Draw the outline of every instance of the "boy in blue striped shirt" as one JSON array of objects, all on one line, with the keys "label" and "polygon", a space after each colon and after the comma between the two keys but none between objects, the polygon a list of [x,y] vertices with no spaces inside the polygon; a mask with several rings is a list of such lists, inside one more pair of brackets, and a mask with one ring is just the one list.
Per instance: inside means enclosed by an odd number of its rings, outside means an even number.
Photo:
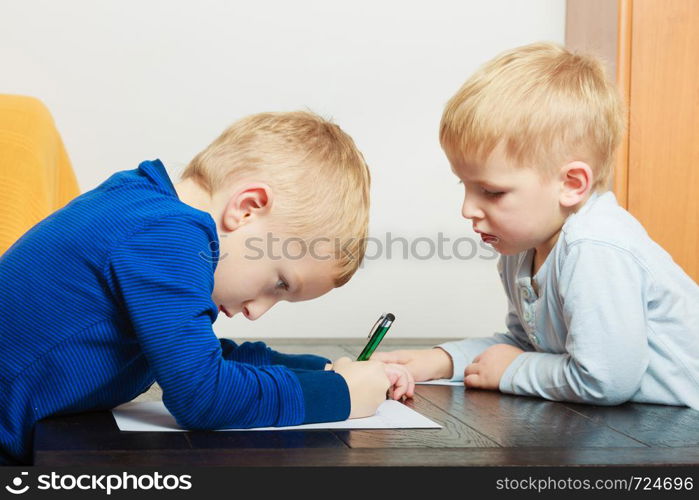
[{"label": "boy in blue striped shirt", "polygon": [[[0,353],[0,463],[31,463],[31,434],[36,421],[52,415],[109,409],[135,398],[157,380],[163,391],[163,402],[181,426],[191,429],[294,425],[308,422],[333,421],[373,414],[390,389],[395,399],[412,393],[412,379],[405,367],[342,359],[335,362],[314,355],[289,355],[275,352],[261,342],[239,344],[215,336],[211,326],[219,314],[241,314],[254,321],[280,300],[299,301],[316,298],[349,281],[363,257],[368,218],[370,176],[365,162],[353,142],[339,127],[309,112],[254,114],[235,123],[190,162],[179,183],[174,186],[160,160],[143,162],[138,169],[120,172],[36,225],[0,257]],[[287,255],[260,251],[260,241],[279,241]]]},{"label": "boy in blue striped shirt", "polygon": [[466,386],[554,400],[614,406],[627,401],[688,406],[699,410],[699,287],[646,232],[638,221],[621,207],[608,189],[614,155],[622,130],[622,110],[615,88],[606,79],[600,62],[552,44],[533,44],[504,52],[477,71],[445,106],[439,136],[453,170],[465,187],[462,215],[471,222],[476,233],[502,255],[497,266],[508,301],[505,332],[488,337],[474,337],[424,350],[409,350],[375,354],[372,359],[406,364],[417,380],[444,378],[463,381]]}]

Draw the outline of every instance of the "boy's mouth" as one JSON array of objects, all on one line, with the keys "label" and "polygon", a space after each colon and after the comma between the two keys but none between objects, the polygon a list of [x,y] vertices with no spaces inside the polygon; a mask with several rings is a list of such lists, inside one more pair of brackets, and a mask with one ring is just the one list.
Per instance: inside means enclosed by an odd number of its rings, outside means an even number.
[{"label": "boy's mouth", "polygon": [[480,235],[482,239],[483,242],[487,244],[495,244],[499,242],[499,238],[497,236],[489,234],[481,231],[474,227],[474,231]]}]

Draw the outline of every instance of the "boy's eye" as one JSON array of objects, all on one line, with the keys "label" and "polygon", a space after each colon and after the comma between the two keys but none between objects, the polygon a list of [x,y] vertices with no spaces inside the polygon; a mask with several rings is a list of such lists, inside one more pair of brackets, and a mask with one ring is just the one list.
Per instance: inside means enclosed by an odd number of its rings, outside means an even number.
[{"label": "boy's eye", "polygon": [[283,278],[279,278],[274,288],[286,290],[290,289],[288,284]]},{"label": "boy's eye", "polygon": [[499,197],[505,194],[505,192],[501,191],[491,191],[484,188],[482,190],[485,195],[491,197]]}]

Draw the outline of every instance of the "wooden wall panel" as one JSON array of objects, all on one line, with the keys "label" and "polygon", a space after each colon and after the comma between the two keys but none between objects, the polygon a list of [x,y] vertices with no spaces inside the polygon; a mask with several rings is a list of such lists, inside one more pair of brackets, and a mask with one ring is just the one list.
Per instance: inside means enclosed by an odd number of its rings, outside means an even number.
[{"label": "wooden wall panel", "polygon": [[628,209],[644,226],[652,238],[665,248],[695,281],[699,281],[699,2],[695,0],[634,0],[632,33],[628,165]]},{"label": "wooden wall panel", "polygon": [[624,131],[617,155],[614,175],[612,181],[612,188],[620,205],[628,210],[628,156],[629,142],[628,131],[629,111],[631,68],[632,0],[618,0],[617,29],[616,37],[617,43],[616,76],[616,83],[625,108]]}]

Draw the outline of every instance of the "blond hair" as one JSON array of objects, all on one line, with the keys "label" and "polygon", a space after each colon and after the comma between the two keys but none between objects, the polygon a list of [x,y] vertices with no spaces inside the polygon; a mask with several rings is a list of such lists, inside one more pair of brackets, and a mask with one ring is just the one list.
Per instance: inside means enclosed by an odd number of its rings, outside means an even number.
[{"label": "blond hair", "polygon": [[589,164],[594,173],[593,190],[607,190],[613,168],[614,156],[619,143],[623,127],[621,102],[614,85],[607,80],[602,63],[592,56],[573,53],[563,47],[550,43],[535,43],[504,52],[482,66],[447,103],[440,123],[440,142],[452,165],[464,162],[483,162],[497,145],[502,143],[508,158],[519,165],[539,168],[545,176],[552,176],[562,164],[575,160],[584,161]]},{"label": "blond hair", "polygon": [[194,157],[182,174],[182,179],[192,178],[211,194],[239,180],[252,177],[270,185],[275,195],[272,211],[280,217],[285,232],[304,239],[322,238],[332,250],[339,267],[339,274],[335,278],[335,286],[339,287],[346,283],[358,268],[365,254],[368,226],[370,173],[362,155],[351,138],[335,124],[311,112],[298,111],[292,112],[261,113],[245,117],[230,126],[204,150]]}]

